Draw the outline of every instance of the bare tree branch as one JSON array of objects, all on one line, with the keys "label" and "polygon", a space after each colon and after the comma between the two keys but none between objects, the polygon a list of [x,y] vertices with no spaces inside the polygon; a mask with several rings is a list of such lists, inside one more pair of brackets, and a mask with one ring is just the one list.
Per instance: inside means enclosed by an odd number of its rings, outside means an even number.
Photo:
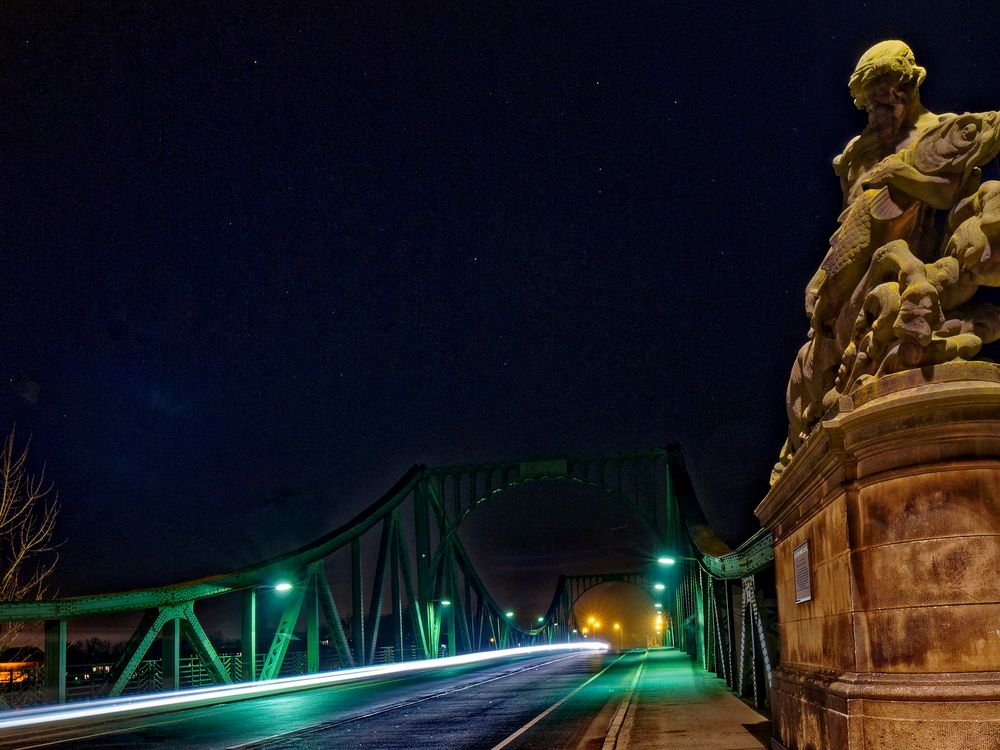
[{"label": "bare tree branch", "polygon": [[[0,450],[0,602],[42,599],[49,591],[49,581],[58,558],[53,537],[59,507],[58,496],[44,477],[44,470],[36,476],[27,472],[28,443],[19,453],[15,448],[15,434],[12,429]],[[12,645],[23,630],[23,623],[1,623],[0,628],[0,652]]]}]

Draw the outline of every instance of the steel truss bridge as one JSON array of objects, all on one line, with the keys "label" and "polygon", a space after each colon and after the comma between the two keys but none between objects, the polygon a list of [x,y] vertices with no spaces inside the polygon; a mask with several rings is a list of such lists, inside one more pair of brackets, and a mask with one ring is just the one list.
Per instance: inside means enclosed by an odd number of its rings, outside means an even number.
[{"label": "steel truss bridge", "polygon": [[[677,564],[655,570],[656,580],[666,584],[661,599],[670,641],[760,707],[769,703],[770,673],[778,654],[771,536],[764,529],[733,552],[710,529],[696,499],[679,448],[529,461],[509,461],[437,468],[414,466],[384,495],[347,524],[298,549],[236,571],[160,587],[61,599],[0,603],[0,622],[44,622],[43,700],[50,703],[67,699],[67,629],[76,619],[141,611],[141,620],[98,693],[108,696],[122,695],[159,635],[162,654],[162,689],[181,687],[181,641],[186,638],[207,675],[216,683],[272,679],[281,674],[296,627],[305,622],[305,672],[320,671],[321,617],[341,666],[361,666],[385,657],[387,645],[395,661],[405,659],[404,632],[411,634],[417,658],[580,638],[573,605],[590,588],[613,580],[649,588],[654,570],[560,577],[550,607],[536,627],[520,628],[490,595],[457,534],[462,523],[478,507],[513,487],[539,482],[569,482],[598,489],[624,505],[647,525]],[[195,611],[200,602],[222,596],[240,611],[242,656],[235,674],[216,651]],[[266,652],[259,655],[258,592],[280,581],[292,583]],[[348,618],[342,619],[334,590],[348,590]]]}]

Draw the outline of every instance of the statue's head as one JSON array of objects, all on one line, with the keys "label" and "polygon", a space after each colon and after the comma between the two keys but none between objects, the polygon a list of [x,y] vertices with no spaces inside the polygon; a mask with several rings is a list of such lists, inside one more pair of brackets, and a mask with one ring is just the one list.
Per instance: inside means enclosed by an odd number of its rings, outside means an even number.
[{"label": "statue's head", "polygon": [[919,100],[918,90],[926,75],[926,69],[917,65],[912,51],[907,44],[898,40],[886,40],[872,46],[861,57],[850,79],[849,86],[855,105],[869,113],[869,125],[887,136],[898,132],[912,106]]}]

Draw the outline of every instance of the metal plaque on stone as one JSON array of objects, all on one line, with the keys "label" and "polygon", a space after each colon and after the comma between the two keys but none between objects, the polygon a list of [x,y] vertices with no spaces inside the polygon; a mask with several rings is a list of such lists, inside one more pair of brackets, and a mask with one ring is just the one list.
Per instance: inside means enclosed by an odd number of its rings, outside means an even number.
[{"label": "metal plaque on stone", "polygon": [[806,602],[812,600],[811,587],[809,553],[809,544],[807,540],[793,549],[793,559],[795,590],[795,601],[797,604]]}]

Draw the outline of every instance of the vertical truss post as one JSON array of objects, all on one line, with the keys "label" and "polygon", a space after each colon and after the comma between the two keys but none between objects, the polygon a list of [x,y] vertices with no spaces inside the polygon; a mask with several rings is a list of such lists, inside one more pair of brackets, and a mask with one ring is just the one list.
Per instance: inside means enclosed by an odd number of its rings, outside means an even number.
[{"label": "vertical truss post", "polygon": [[662,507],[663,517],[663,535],[668,549],[676,549],[676,534],[674,521],[675,519],[676,509],[671,468],[671,463],[668,456],[664,469],[665,473],[664,496]]},{"label": "vertical truss post", "polygon": [[[484,646],[484,640],[487,638],[485,630],[485,624],[486,610],[482,594],[476,589],[476,604],[474,617],[472,638],[474,645],[474,650],[478,650]],[[486,647],[489,648],[488,642]],[[470,607],[472,606],[470,600]]]},{"label": "vertical truss post", "polygon": [[331,633],[331,639],[337,651],[341,666],[354,667],[355,663],[343,628],[343,624],[321,562],[314,563],[314,576],[321,605]]},{"label": "vertical truss post", "polygon": [[360,538],[355,537],[351,542],[352,596],[352,643],[355,661],[359,666],[367,664],[364,638],[364,625],[363,584],[361,550]]},{"label": "vertical truss post", "polygon": [[461,493],[461,474],[450,475],[453,481],[454,494],[453,501],[453,509],[454,519],[457,521],[460,517],[463,509]]},{"label": "vertical truss post", "polygon": [[421,650],[424,658],[430,658],[431,654],[428,639],[428,634],[424,626],[423,612],[421,612],[422,606],[415,592],[410,565],[410,560],[401,529],[397,526],[396,540],[399,548],[400,567],[403,577],[403,582],[408,601],[413,633],[416,641],[416,647]]},{"label": "vertical truss post", "polygon": [[446,543],[445,558],[445,566],[443,571],[443,579],[444,589],[450,604],[443,613],[446,620],[448,643],[448,656],[457,656],[456,627],[456,609],[462,606],[457,590],[456,563],[453,543],[449,539]]},{"label": "vertical truss post", "polygon": [[771,663],[762,614],[763,604],[762,592],[756,585],[755,576],[751,576],[751,580],[754,581],[750,603],[751,614],[757,646],[756,651],[757,659],[755,663],[755,682],[760,688],[755,694],[757,701],[757,708],[764,708],[770,700],[771,688]]},{"label": "vertical truss post", "polygon": [[306,625],[307,629],[306,636],[307,656],[306,671],[309,675],[319,672],[319,601],[317,577],[314,572],[308,578],[306,594]]},{"label": "vertical truss post", "polygon": [[734,587],[731,581],[726,580],[724,584],[726,611],[727,654],[729,674],[729,688],[738,691],[737,671],[736,628],[733,601]]},{"label": "vertical truss post", "polygon": [[705,636],[706,628],[706,617],[705,612],[701,570],[697,567],[693,567],[694,572],[692,589],[695,619],[695,633],[697,657],[705,670],[709,670],[709,661],[706,647],[708,642]]},{"label": "vertical truss post", "polygon": [[415,549],[416,553],[417,575],[417,594],[421,607],[427,604],[432,597],[431,590],[431,578],[429,496],[426,488],[422,481],[414,490]]},{"label": "vertical truss post", "polygon": [[684,623],[683,590],[682,592],[683,577],[674,591],[674,600],[671,606],[672,612],[672,632],[674,640],[673,646],[680,650],[686,650],[686,643]]},{"label": "vertical truss post", "polygon": [[478,645],[474,646],[474,632],[475,628],[474,617],[472,585],[470,577],[463,567],[462,573],[464,584],[464,594],[462,616],[460,623],[464,625],[464,644],[468,653],[478,649]]},{"label": "vertical truss post", "polygon": [[163,688],[168,691],[180,689],[180,646],[181,634],[180,630],[181,622],[180,618],[175,616],[169,619],[163,626],[161,639],[162,653]]},{"label": "vertical truss post", "polygon": [[751,690],[756,690],[756,684],[753,673],[754,669],[754,648],[752,626],[748,624],[749,611],[748,600],[748,577],[741,579],[740,622],[738,664],[737,695],[744,696],[748,695],[747,686],[749,680]]},{"label": "vertical truss post", "polygon": [[[458,636],[463,652],[468,653],[474,650],[472,642],[472,616],[471,585],[467,574],[453,554],[452,578],[450,584],[453,593],[452,608],[454,612],[452,616],[452,628],[457,620],[458,630]],[[460,590],[457,575],[461,572],[464,579],[464,594]]]},{"label": "vertical truss post", "polygon": [[[714,623],[714,631],[716,657],[715,660],[715,673],[720,677],[729,685],[730,681],[728,669],[727,652],[722,633],[720,608],[719,610],[716,582],[714,578],[710,578],[711,596],[712,619]],[[723,589],[725,592],[725,585]]]},{"label": "vertical truss post", "polygon": [[436,658],[440,655],[441,619],[440,613],[436,612],[434,602],[428,602],[426,606],[426,614],[429,631],[429,642],[431,645],[431,657]]},{"label": "vertical truss post", "polygon": [[398,510],[394,510],[392,514],[393,526],[393,533],[390,539],[390,588],[392,604],[392,617],[394,660],[401,663],[404,659],[403,626],[403,614],[399,574],[399,546],[396,539],[396,535],[399,524]]},{"label": "vertical truss post", "polygon": [[381,622],[387,565],[390,549],[393,545],[394,526],[395,516],[389,516],[383,521],[378,552],[373,589],[371,595],[369,610],[368,647],[369,657],[367,661],[373,664],[377,647]]},{"label": "vertical truss post", "polygon": [[66,620],[45,620],[44,625],[44,646],[45,650],[44,669],[44,700],[48,703],[63,703],[66,699]]},{"label": "vertical truss post", "polygon": [[242,667],[240,678],[244,681],[254,681],[256,677],[257,643],[256,588],[252,588],[242,591],[242,614],[241,633]]},{"label": "vertical truss post", "polygon": [[305,595],[305,589],[309,577],[305,575],[298,575],[292,591],[287,594],[287,600],[259,676],[259,680],[268,680],[279,676],[290,640],[293,636],[295,626],[298,621]]}]

